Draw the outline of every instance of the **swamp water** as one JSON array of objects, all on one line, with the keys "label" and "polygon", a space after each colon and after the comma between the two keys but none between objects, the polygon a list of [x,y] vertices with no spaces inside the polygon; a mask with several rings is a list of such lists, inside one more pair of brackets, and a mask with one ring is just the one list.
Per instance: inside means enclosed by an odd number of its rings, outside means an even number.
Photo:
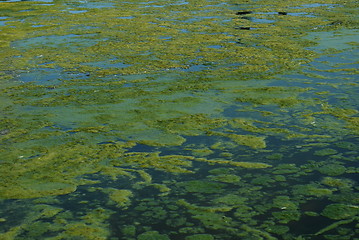
[{"label": "swamp water", "polygon": [[111,1],[48,0],[44,1],[0,1],[0,239],[96,240],[101,239],[175,240],[304,239],[346,240],[359,238],[358,135],[359,131],[358,42],[358,2],[333,0],[265,0]]}]

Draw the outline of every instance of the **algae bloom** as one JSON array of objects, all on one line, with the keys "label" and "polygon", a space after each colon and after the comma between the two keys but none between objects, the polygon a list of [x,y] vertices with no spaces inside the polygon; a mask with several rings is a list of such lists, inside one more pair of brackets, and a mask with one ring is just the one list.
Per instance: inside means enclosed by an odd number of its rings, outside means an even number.
[{"label": "algae bloom", "polygon": [[359,4],[357,0],[245,0],[156,0],[152,1],[46,0],[29,1],[1,0],[0,8],[0,239],[12,240],[33,239],[39,240],[86,239],[162,240],[299,239],[347,240],[359,237],[358,216],[359,96],[357,61],[358,51],[358,14]]}]

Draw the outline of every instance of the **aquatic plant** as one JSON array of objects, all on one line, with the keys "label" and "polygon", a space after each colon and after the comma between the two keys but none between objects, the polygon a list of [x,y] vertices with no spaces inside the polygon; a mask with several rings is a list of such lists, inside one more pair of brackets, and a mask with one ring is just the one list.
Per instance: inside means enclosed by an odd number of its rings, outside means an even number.
[{"label": "aquatic plant", "polygon": [[[349,239],[358,234],[357,225],[358,186],[354,175],[359,172],[355,164],[358,160],[358,91],[356,62],[357,42],[357,1],[322,0],[284,1],[269,0],[247,1],[190,0],[186,1],[87,1],[58,0],[54,1],[1,1],[0,9],[0,239],[180,239],[192,240],[231,239],[300,239],[304,238]],[[325,219],[329,220],[325,227],[310,226],[306,233],[295,230],[293,225]]]},{"label": "aquatic plant", "polygon": [[322,215],[331,219],[338,220],[343,219],[350,218],[354,216],[358,215],[359,211],[359,207],[354,205],[336,204],[330,204],[325,207],[322,212]]}]

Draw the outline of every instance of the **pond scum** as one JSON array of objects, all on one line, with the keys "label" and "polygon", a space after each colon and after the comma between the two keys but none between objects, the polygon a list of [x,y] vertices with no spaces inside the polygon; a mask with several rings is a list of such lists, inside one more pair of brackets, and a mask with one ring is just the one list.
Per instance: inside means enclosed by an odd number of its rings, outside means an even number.
[{"label": "pond scum", "polygon": [[81,240],[121,239],[130,240],[162,240],[311,239],[340,240],[359,239],[358,135],[359,131],[358,97],[358,2],[354,0],[341,1],[337,0],[208,0],[102,1],[49,0],[45,1],[0,1],[0,240]]}]

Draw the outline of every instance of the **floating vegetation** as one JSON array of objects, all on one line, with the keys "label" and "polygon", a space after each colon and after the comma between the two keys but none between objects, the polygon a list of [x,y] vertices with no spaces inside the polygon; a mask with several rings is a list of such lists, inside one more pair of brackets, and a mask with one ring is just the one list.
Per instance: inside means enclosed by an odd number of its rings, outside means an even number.
[{"label": "floating vegetation", "polygon": [[335,164],[330,164],[330,163],[320,167],[318,170],[320,173],[331,176],[335,176],[340,175],[344,173],[345,173],[346,169],[343,165]]},{"label": "floating vegetation", "polygon": [[331,204],[327,206],[326,206],[322,213],[323,216],[336,220],[350,218],[357,215],[359,211],[359,206],[352,205],[338,204]]},{"label": "floating vegetation", "polygon": [[359,235],[358,140],[358,90],[356,58],[358,51],[358,2],[333,0],[276,1],[272,0],[244,1],[197,0],[179,1],[158,0],[149,2],[130,1],[66,0],[22,1],[10,0],[0,2],[0,239],[8,240],[17,239],[83,239],[166,240],[175,239],[198,240],[263,239],[355,239]]},{"label": "floating vegetation", "polygon": [[133,195],[131,191],[127,190],[109,189],[104,190],[107,192],[109,192],[109,196],[110,200],[114,201],[118,207],[126,207],[131,204],[131,200],[130,199]]}]

